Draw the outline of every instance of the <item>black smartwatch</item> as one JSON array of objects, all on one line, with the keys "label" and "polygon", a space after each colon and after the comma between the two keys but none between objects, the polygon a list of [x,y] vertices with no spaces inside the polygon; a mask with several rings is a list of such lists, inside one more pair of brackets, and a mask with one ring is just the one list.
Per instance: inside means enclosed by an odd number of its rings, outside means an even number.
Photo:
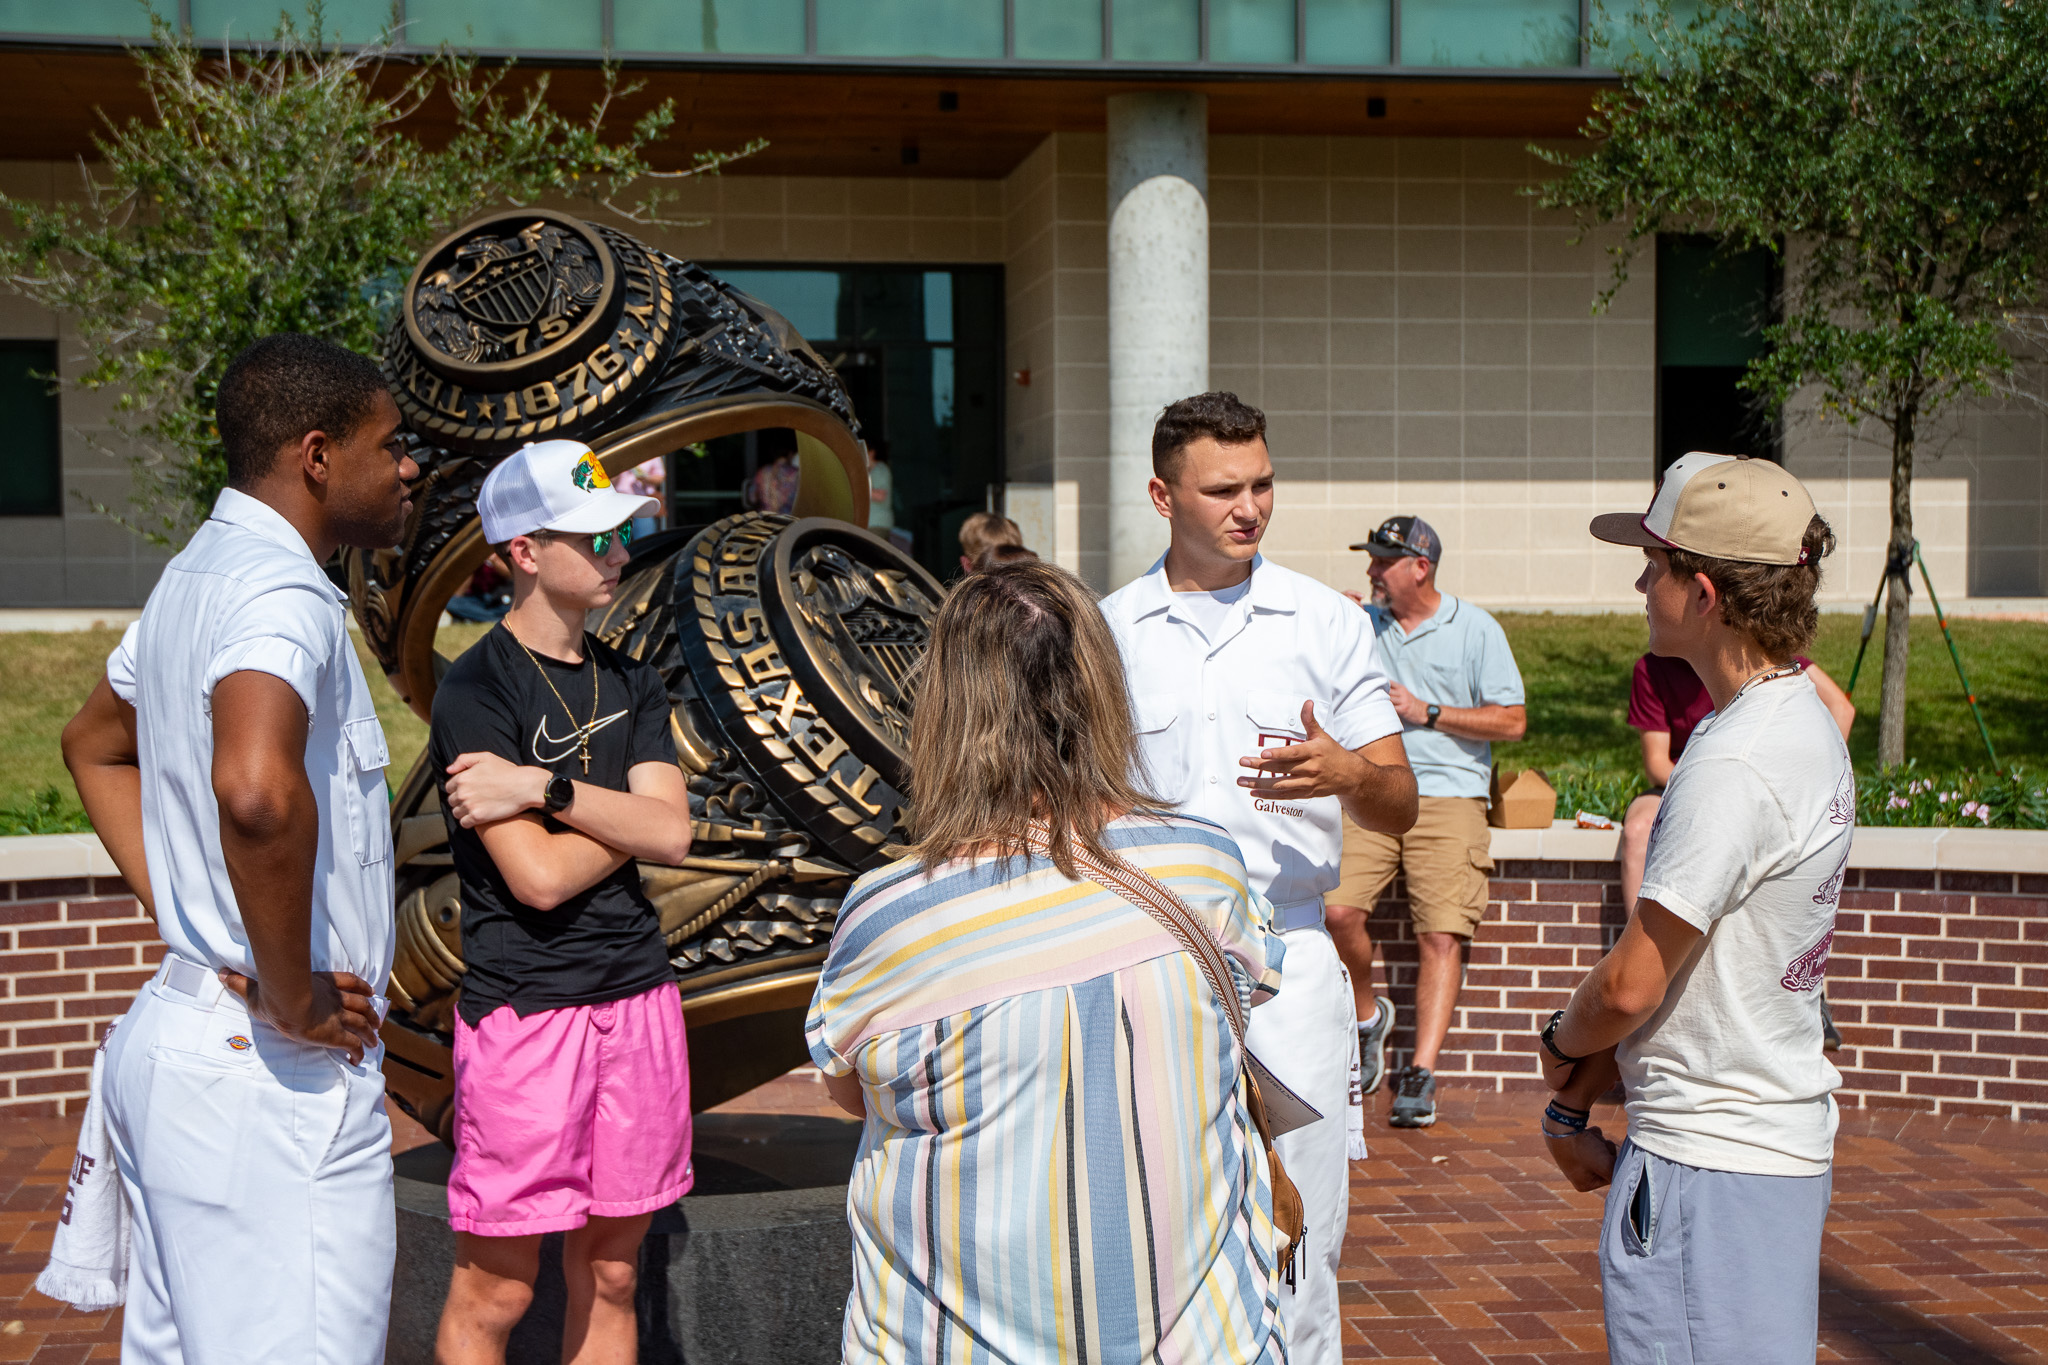
[{"label": "black smartwatch", "polygon": [[574,782],[566,775],[556,775],[551,778],[545,787],[544,798],[544,809],[551,814],[558,813],[568,808],[574,799]]},{"label": "black smartwatch", "polygon": [[1426,717],[1424,728],[1436,730],[1442,707],[1436,704],[1429,704],[1426,709]]},{"label": "black smartwatch", "polygon": [[1554,1012],[1541,1032],[1540,1038],[1544,1047],[1558,1062],[1573,1066],[1584,1059],[1563,1054],[1554,1041],[1554,1035],[1565,1014],[1564,1010],[1560,1009]]}]

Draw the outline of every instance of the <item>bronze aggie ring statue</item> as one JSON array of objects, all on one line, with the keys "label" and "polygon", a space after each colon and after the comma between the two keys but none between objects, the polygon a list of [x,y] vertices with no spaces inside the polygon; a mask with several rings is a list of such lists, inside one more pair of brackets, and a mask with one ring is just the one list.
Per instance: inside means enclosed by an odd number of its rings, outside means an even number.
[{"label": "bronze aggie ring statue", "polygon": [[[351,597],[367,643],[410,708],[427,718],[442,667],[433,639],[443,609],[487,556],[474,498],[494,461],[529,441],[561,436],[588,441],[611,475],[707,438],[770,427],[795,430],[802,473],[795,518],[751,512],[637,541],[614,602],[590,623],[595,634],[661,670],[696,826],[692,855],[677,866],[640,865],[670,948],[689,1032],[693,1107],[710,1108],[807,1060],[801,1021],[851,878],[894,857],[904,836],[909,679],[943,590],[927,571],[866,530],[866,461],[850,400],[832,370],[779,315],[704,271],[609,228],[540,209],[498,213],[468,224],[428,251],[408,283],[384,362],[423,473],[401,547],[347,558]],[[435,784],[421,756],[395,797],[397,956],[384,1035],[389,1093],[444,1142],[452,1136],[452,1017],[462,978],[459,896]]]}]

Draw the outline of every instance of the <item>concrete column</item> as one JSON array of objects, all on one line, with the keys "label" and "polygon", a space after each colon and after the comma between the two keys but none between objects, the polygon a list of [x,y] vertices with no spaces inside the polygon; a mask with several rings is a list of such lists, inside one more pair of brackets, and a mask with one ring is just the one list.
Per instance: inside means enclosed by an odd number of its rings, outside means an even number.
[{"label": "concrete column", "polygon": [[1144,573],[1168,544],[1168,528],[1148,500],[1151,434],[1160,409],[1174,401],[1209,388],[1209,255],[1206,166],[1206,95],[1163,90],[1109,96],[1107,149],[1110,445],[1109,472],[1109,589],[1119,587]]}]

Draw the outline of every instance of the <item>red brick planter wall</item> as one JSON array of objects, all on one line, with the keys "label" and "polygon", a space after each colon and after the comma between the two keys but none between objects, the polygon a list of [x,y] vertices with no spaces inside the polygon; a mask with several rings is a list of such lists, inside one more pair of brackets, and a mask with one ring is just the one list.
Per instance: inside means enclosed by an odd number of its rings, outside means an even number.
[{"label": "red brick planter wall", "polygon": [[[2048,1119],[2048,875],[1851,869],[1841,903],[1827,989],[1847,1045],[1834,1059],[1845,1075],[1841,1103]],[[122,1013],[163,952],[153,927],[118,878],[0,882],[0,1114],[56,1116],[82,1110],[93,1049],[108,1020]],[[1492,885],[1493,904],[1471,953],[1464,995],[1439,1070],[1446,1090],[1535,1090],[1534,1031],[1606,949],[1624,922],[1615,863],[1502,860]],[[1411,1049],[1415,954],[1400,880],[1373,913],[1372,923],[1404,1025],[1394,1036],[1397,1066]]]},{"label": "red brick planter wall", "polygon": [[[1845,1106],[1881,1106],[2022,1118],[2048,1118],[2048,875],[1850,869],[1842,898],[1825,988],[1846,1046],[1833,1056],[1846,1081],[1837,1098]],[[1615,863],[1503,860],[1497,866],[1488,918],[1471,949],[1465,986],[1438,1072],[1442,1089],[1536,1090],[1534,1032],[1610,945],[1625,921]],[[1394,1066],[1405,1065],[1410,1052],[1416,954],[1401,880],[1376,905],[1371,922],[1403,1026],[1394,1034]]]},{"label": "red brick planter wall", "polygon": [[0,883],[0,1116],[17,1117],[73,1115],[83,1110],[93,1052],[109,1020],[126,1011],[138,987],[151,976],[164,951],[153,924],[119,878],[81,878]]}]

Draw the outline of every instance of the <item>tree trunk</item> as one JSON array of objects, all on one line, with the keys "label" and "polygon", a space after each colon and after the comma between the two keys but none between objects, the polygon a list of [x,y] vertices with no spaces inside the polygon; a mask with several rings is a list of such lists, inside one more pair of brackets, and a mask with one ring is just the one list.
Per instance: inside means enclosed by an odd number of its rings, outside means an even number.
[{"label": "tree trunk", "polygon": [[1909,405],[1901,410],[1892,425],[1894,438],[1890,490],[1891,519],[1887,569],[1887,601],[1880,711],[1879,762],[1889,767],[1905,761],[1905,714],[1909,645],[1910,570],[1914,540],[1910,495],[1917,409]]}]

